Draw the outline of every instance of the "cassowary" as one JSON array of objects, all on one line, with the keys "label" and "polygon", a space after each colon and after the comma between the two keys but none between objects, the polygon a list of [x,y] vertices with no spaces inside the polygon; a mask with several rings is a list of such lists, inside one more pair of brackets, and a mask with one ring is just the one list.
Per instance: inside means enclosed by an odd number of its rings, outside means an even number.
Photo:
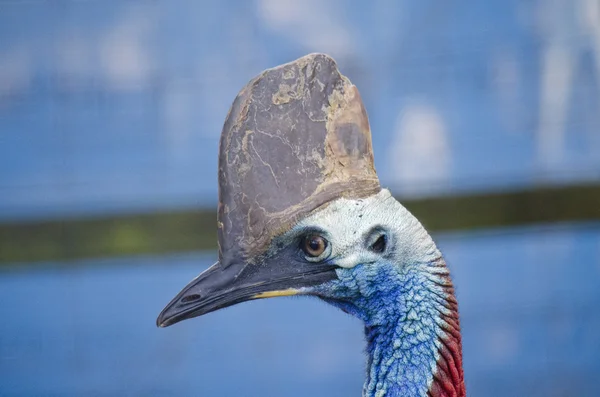
[{"label": "cassowary", "polygon": [[381,188],[374,168],[370,128],[365,110],[357,89],[338,70],[334,60],[324,54],[311,54],[293,62],[265,71],[247,84],[237,96],[228,114],[221,136],[219,157],[218,262],[190,282],[160,313],[157,323],[162,327],[245,301],[278,296],[301,295],[315,296],[364,321],[368,357],[363,396],[464,396],[461,339],[457,304],[449,272],[441,253],[421,223],[385,189]]}]

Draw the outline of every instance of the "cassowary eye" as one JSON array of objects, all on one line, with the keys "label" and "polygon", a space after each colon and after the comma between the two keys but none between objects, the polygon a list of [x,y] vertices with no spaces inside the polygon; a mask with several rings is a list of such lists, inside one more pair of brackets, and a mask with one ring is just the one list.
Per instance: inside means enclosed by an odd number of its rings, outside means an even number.
[{"label": "cassowary eye", "polygon": [[302,249],[306,255],[313,258],[318,257],[324,253],[327,247],[328,243],[326,239],[318,235],[310,235],[305,237],[302,243]]},{"label": "cassowary eye", "polygon": [[377,253],[381,253],[385,251],[387,240],[386,235],[382,235],[370,246],[370,250]]}]

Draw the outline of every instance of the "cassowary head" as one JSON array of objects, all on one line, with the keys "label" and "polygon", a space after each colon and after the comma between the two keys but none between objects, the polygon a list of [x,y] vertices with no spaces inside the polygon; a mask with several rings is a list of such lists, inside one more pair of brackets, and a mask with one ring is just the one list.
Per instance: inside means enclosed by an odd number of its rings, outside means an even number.
[{"label": "cassowary head", "polygon": [[[319,213],[330,213],[340,199],[363,200],[377,195],[381,190],[373,164],[370,127],[358,90],[338,72],[335,62],[324,54],[314,54],[264,72],[242,89],[232,106],[224,126],[220,143],[219,166],[219,206],[218,215],[219,261],[193,281],[166,307],[157,320],[163,326],[247,300],[276,296],[317,293],[313,288],[338,278],[337,271],[350,268],[347,257],[345,268],[335,262],[350,237],[340,235],[326,223],[320,224]],[[312,225],[301,226],[312,218]]]},{"label": "cassowary head", "polygon": [[[219,261],[187,285],[162,311],[156,323],[162,327],[245,301],[286,295],[309,295],[316,296],[362,319],[365,323],[369,360],[365,395],[464,395],[457,308],[452,286],[443,258],[425,229],[387,190],[381,188],[374,168],[369,122],[358,91],[337,69],[335,62],[326,55],[312,54],[285,65],[265,71],[243,88],[233,103],[222,132],[219,157],[219,198],[218,221]],[[443,394],[446,389],[457,392]]]}]

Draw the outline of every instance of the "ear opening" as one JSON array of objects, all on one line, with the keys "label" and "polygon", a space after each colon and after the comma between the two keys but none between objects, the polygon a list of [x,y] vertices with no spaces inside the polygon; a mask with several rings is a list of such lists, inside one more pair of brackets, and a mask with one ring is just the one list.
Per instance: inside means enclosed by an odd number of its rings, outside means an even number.
[{"label": "ear opening", "polygon": [[382,253],[386,251],[388,244],[388,236],[386,231],[383,227],[379,226],[375,226],[368,232],[365,241],[367,249],[372,252],[378,253]]}]

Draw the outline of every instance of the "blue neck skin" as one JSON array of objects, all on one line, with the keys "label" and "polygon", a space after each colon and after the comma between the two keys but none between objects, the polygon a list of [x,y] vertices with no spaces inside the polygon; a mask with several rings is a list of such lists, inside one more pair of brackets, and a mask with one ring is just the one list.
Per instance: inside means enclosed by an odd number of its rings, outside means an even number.
[{"label": "blue neck skin", "polygon": [[441,314],[447,312],[444,306],[445,294],[443,290],[436,282],[436,266],[426,263],[401,266],[383,263],[358,265],[351,269],[337,269],[339,279],[329,282],[316,288],[314,292],[324,300],[363,320],[368,346],[367,377],[363,390],[363,396],[401,396],[406,397],[427,396],[427,392],[431,384],[439,355],[441,328]]}]

